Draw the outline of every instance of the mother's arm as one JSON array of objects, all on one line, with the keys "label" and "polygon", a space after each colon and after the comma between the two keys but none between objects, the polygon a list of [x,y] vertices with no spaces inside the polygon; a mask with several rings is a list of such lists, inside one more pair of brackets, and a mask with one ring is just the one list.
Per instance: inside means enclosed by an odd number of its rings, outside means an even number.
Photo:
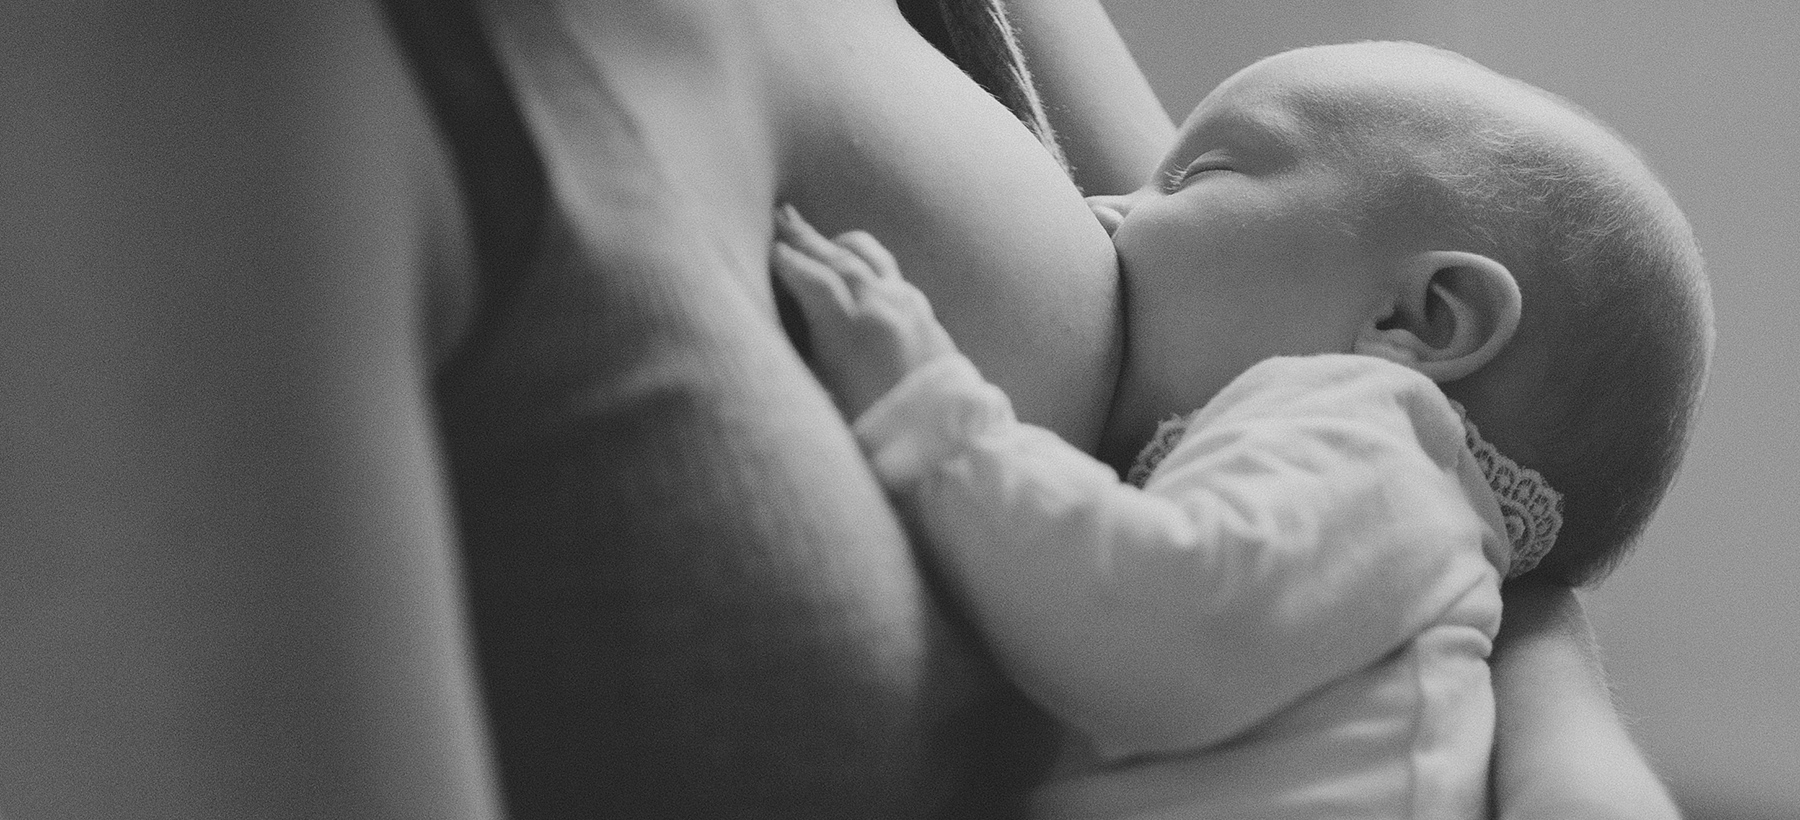
[{"label": "mother's arm", "polygon": [[1498,706],[1498,734],[1494,762],[1496,816],[1504,820],[1659,820],[1679,816],[1668,794],[1630,738],[1610,698],[1596,642],[1573,589],[1521,579],[1504,587],[1505,617],[1492,663]]},{"label": "mother's arm", "polygon": [[454,579],[455,553],[433,454],[414,299],[432,134],[371,3],[214,2],[111,6],[102,11],[52,4],[0,3],[0,278],[0,660],[0,814],[30,818],[333,817],[497,817]]},{"label": "mother's arm", "polygon": [[1003,0],[1014,24],[1030,68],[1077,183],[1085,195],[1118,194],[1137,189],[1149,176],[1174,138],[1175,127],[1098,0]]}]

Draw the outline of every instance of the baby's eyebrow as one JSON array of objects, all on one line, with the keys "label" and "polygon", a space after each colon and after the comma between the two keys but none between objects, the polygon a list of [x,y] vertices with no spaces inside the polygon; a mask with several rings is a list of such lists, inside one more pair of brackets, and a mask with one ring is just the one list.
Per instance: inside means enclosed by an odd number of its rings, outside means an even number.
[{"label": "baby's eyebrow", "polygon": [[1226,110],[1201,113],[1202,118],[1165,157],[1159,173],[1165,176],[1181,171],[1203,154],[1211,150],[1257,147],[1256,155],[1272,155],[1276,159],[1290,157],[1312,141],[1305,126],[1307,116],[1293,108],[1293,102],[1274,98],[1247,103],[1241,102]]},{"label": "baby's eyebrow", "polygon": [[1227,135],[1256,142],[1271,143],[1280,148],[1291,150],[1298,147],[1307,141],[1302,118],[1286,106],[1275,102],[1250,107],[1243,107],[1224,117],[1221,126]]},{"label": "baby's eyebrow", "polygon": [[1184,168],[1204,153],[1222,149],[1228,153],[1248,152],[1244,159],[1259,157],[1277,160],[1290,157],[1309,141],[1299,118],[1278,109],[1265,109],[1252,112],[1235,110],[1211,118],[1179,145],[1164,164],[1176,169]]}]

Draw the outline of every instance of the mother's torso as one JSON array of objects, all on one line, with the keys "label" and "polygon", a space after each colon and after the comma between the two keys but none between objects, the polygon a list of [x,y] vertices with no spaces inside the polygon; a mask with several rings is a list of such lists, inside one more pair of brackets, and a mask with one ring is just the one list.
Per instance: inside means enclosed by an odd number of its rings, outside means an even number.
[{"label": "mother's torso", "polygon": [[[1111,246],[1067,178],[1018,122],[912,30],[894,5],[878,0],[619,0],[608,2],[489,2],[478,23],[531,150],[543,189],[514,208],[473,208],[476,215],[542,210],[501,261],[479,272],[461,236],[482,236],[482,219],[450,218],[428,288],[444,449],[456,495],[482,668],[502,769],[515,813],[708,812],[759,804],[789,816],[913,816],[981,805],[982,789],[1028,769],[1029,749],[996,750],[1025,714],[921,579],[902,529],[858,458],[853,443],[781,334],[766,269],[771,205],[791,200],[826,230],[867,229],[889,245],[965,351],[1012,396],[1021,415],[1091,447],[1103,422],[1118,360],[1116,280]],[[465,135],[492,124],[454,98],[438,97],[439,124]],[[458,156],[466,185],[483,152],[465,147]]]}]

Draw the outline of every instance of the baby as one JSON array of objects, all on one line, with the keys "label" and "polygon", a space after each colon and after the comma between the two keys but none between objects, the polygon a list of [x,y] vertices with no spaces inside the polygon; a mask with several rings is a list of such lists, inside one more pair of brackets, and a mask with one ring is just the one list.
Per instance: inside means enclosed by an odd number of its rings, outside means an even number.
[{"label": "baby", "polygon": [[1015,681],[1066,728],[1062,759],[1032,800],[1035,817],[1485,817],[1494,706],[1486,660],[1500,621],[1500,581],[1529,572],[1572,585],[1602,578],[1637,536],[1673,476],[1704,377],[1712,337],[1708,291],[1689,226],[1628,145],[1573,105],[1448,52],[1403,42],[1299,49],[1258,62],[1220,85],[1189,117],[1158,174],[1138,192],[1089,200],[1117,247],[1126,304],[1126,356],[1101,454],[1139,453],[1122,483],[1114,469],[1014,416],[1006,396],[979,376],[876,240],[856,231],[828,241],[789,210],[778,215],[772,266],[807,315],[817,372],[845,410],[871,463]]}]

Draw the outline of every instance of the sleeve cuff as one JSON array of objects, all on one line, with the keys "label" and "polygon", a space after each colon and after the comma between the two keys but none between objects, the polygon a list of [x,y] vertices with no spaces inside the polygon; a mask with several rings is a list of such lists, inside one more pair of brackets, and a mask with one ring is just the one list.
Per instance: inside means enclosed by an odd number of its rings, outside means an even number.
[{"label": "sleeve cuff", "polygon": [[868,408],[852,425],[853,432],[884,487],[890,490],[906,489],[922,480],[934,467],[965,450],[973,440],[986,432],[1016,421],[1009,399],[1000,389],[985,381],[973,364],[961,354],[939,358],[912,371],[902,381]]}]

